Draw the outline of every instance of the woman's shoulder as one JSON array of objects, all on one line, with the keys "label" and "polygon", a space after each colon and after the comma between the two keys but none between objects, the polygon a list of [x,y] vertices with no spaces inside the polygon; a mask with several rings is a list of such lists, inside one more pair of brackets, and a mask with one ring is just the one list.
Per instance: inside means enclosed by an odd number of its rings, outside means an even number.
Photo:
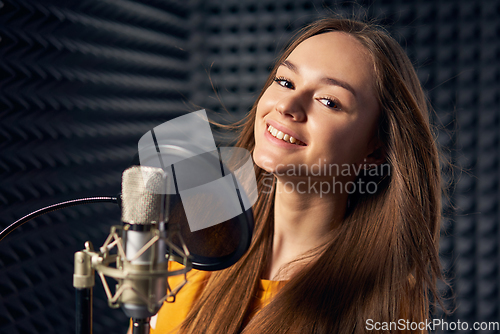
[{"label": "woman's shoulder", "polygon": [[[150,321],[151,329],[151,334],[158,333],[174,333],[178,327],[186,317],[192,306],[199,297],[203,291],[205,284],[210,276],[210,272],[206,272],[193,269],[185,274],[170,276],[168,279],[169,288],[173,291],[183,285],[181,289],[177,293],[175,297],[165,301],[160,310]],[[176,271],[186,268],[177,262],[170,261],[168,267],[170,271]]]},{"label": "woman's shoulder", "polygon": [[[187,272],[185,277],[183,274],[171,276],[168,278],[169,284],[174,283],[178,283],[176,282],[182,283],[186,277],[188,282],[196,282],[203,281],[207,280],[210,276],[210,272],[203,271],[192,269]],[[180,271],[186,267],[178,262],[173,261],[169,261],[168,268],[169,272]]]}]

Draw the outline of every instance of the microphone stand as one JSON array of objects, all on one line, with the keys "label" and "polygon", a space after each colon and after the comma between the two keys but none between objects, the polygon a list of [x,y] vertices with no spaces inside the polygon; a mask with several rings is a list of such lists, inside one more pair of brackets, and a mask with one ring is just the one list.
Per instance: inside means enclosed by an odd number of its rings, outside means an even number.
[{"label": "microphone stand", "polygon": [[94,251],[92,243],[88,240],[85,244],[85,251],[80,251],[75,253],[75,263],[73,279],[73,285],[75,289],[76,310],[75,314],[76,318],[75,322],[76,326],[75,331],[76,334],[92,334],[93,330],[92,326],[93,320],[93,288],[95,284],[95,270],[92,268],[90,252]]},{"label": "microphone stand", "polygon": [[79,289],[75,289],[76,293],[75,295],[76,299],[76,334],[84,334],[88,333],[92,334],[92,311],[93,293],[92,288],[85,288]]},{"label": "microphone stand", "polygon": [[132,334],[149,334],[150,332],[150,328],[149,321],[150,323],[150,318],[146,318],[144,319],[132,319],[133,322],[132,327]]},{"label": "microphone stand", "polygon": [[76,294],[75,293],[76,300],[76,325],[75,334],[85,334],[87,333],[92,334],[93,332],[92,326],[93,322],[92,306],[93,300],[93,288],[75,288]]}]

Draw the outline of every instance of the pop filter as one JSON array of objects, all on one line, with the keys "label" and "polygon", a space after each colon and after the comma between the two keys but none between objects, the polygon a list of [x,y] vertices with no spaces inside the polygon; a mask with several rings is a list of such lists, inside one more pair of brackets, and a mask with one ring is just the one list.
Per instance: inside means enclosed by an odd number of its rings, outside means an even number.
[{"label": "pop filter", "polygon": [[[181,236],[191,255],[192,267],[199,270],[210,271],[225,269],[237,262],[250,246],[254,224],[251,206],[255,202],[248,198],[256,198],[256,190],[252,193],[253,186],[247,186],[256,180],[250,153],[244,149],[227,147],[200,154],[199,150],[190,148],[188,144],[183,146],[171,145],[158,145],[141,148],[132,161],[132,165],[160,167],[166,172],[170,181],[168,208],[169,215],[168,219],[169,223],[177,223]],[[180,248],[182,242],[174,236],[172,242]],[[174,161],[175,163],[168,165],[166,161]],[[207,192],[208,184],[211,188]]]}]

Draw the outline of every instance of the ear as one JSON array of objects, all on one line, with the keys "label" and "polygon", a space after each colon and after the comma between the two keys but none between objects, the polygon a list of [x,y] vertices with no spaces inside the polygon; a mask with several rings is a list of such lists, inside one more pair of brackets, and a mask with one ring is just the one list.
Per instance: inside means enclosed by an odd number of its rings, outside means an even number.
[{"label": "ear", "polygon": [[364,164],[367,165],[367,168],[378,166],[386,161],[386,153],[385,146],[378,138],[374,140],[373,146],[373,150],[366,156],[364,160]]}]

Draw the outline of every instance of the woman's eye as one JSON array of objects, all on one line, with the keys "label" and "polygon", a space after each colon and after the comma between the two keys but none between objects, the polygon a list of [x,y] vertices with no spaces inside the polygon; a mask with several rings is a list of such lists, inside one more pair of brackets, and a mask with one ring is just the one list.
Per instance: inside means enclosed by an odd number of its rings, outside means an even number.
[{"label": "woman's eye", "polygon": [[293,89],[294,87],[292,82],[284,78],[278,78],[280,77],[276,78],[273,80],[281,86],[289,89]]},{"label": "woman's eye", "polygon": [[337,101],[325,98],[321,98],[323,99],[319,99],[320,102],[329,108],[339,110],[341,110],[341,106],[340,105]]}]

